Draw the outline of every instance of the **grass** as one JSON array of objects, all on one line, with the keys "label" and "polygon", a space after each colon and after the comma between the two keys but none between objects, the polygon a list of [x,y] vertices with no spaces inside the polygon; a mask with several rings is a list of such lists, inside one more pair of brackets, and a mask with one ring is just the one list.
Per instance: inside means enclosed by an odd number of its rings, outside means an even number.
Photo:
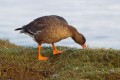
[{"label": "grass", "polygon": [[0,80],[120,80],[120,50],[108,49],[85,49],[86,50],[81,49],[66,47],[59,47],[57,48],[64,51],[62,54],[53,56],[51,47],[43,47],[42,54],[43,55],[49,57],[49,60],[47,61],[41,61],[37,60],[37,48],[26,47],[18,46],[9,42],[8,40],[0,40]]}]

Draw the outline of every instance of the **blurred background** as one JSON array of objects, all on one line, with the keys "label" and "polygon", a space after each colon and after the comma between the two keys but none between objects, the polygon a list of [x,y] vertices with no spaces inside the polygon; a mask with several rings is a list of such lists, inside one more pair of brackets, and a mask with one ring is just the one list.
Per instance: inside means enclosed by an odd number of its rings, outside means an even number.
[{"label": "blurred background", "polygon": [[[27,24],[32,21],[36,18],[47,15],[58,15],[64,17],[68,22],[71,25],[78,29],[79,32],[81,33],[86,37],[88,46],[92,48],[109,48],[120,49],[120,0],[0,0],[0,39],[8,39],[13,43],[24,46],[30,46],[37,47],[37,43],[32,40],[32,38],[27,35],[23,34],[19,34],[19,32],[15,32],[14,29],[17,28],[21,27],[26,24]],[[76,44],[71,38],[67,38],[55,44],[58,45],[63,46],[78,47],[79,49],[80,45]]]}]

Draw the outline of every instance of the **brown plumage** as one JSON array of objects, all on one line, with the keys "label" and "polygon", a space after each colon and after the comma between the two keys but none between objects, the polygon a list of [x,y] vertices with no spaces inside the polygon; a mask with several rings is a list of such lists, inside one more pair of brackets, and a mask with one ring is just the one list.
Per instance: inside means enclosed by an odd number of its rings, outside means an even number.
[{"label": "brown plumage", "polygon": [[53,50],[54,54],[57,54],[62,52],[62,51],[57,50],[54,44],[54,43],[66,38],[71,37],[72,37],[72,38],[75,42],[79,44],[85,48],[86,46],[85,44],[86,40],[84,36],[80,33],[73,27],[69,25],[67,21],[63,18],[59,16],[53,15],[49,16],[44,16],[36,19],[30,23],[26,25],[21,28],[14,29],[17,30],[22,30],[19,32],[28,34],[33,37],[34,37],[35,41],[39,44],[38,48],[39,50],[38,59],[42,60],[46,60],[47,58],[40,55],[41,44],[44,43],[51,43],[53,45],[54,51]]}]

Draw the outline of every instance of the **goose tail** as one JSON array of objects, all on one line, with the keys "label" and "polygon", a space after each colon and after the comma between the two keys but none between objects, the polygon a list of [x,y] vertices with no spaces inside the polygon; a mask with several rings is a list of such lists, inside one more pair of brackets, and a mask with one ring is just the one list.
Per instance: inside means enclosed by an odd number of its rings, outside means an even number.
[{"label": "goose tail", "polygon": [[23,29],[21,28],[16,28],[15,31]]}]

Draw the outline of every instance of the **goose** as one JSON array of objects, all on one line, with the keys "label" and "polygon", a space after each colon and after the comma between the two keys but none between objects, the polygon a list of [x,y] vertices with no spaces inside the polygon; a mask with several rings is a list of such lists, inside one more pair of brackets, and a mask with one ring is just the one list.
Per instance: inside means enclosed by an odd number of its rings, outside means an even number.
[{"label": "goose", "polygon": [[63,51],[58,50],[54,44],[55,43],[63,39],[65,39],[69,37],[71,37],[73,40],[84,48],[85,48],[87,47],[86,42],[86,38],[82,35],[84,34],[79,33],[76,28],[68,24],[68,23],[63,17],[55,15],[50,15],[46,16],[43,16],[36,19],[26,25],[25,25],[20,28],[15,29],[15,31],[18,31],[19,29],[20,33],[24,33],[27,34],[33,38],[38,44],[38,60],[44,60],[44,61],[48,60],[48,57],[42,56],[41,53],[42,44],[46,43],[51,44],[52,44],[53,48],[53,53],[54,55],[59,54],[61,54]]}]

